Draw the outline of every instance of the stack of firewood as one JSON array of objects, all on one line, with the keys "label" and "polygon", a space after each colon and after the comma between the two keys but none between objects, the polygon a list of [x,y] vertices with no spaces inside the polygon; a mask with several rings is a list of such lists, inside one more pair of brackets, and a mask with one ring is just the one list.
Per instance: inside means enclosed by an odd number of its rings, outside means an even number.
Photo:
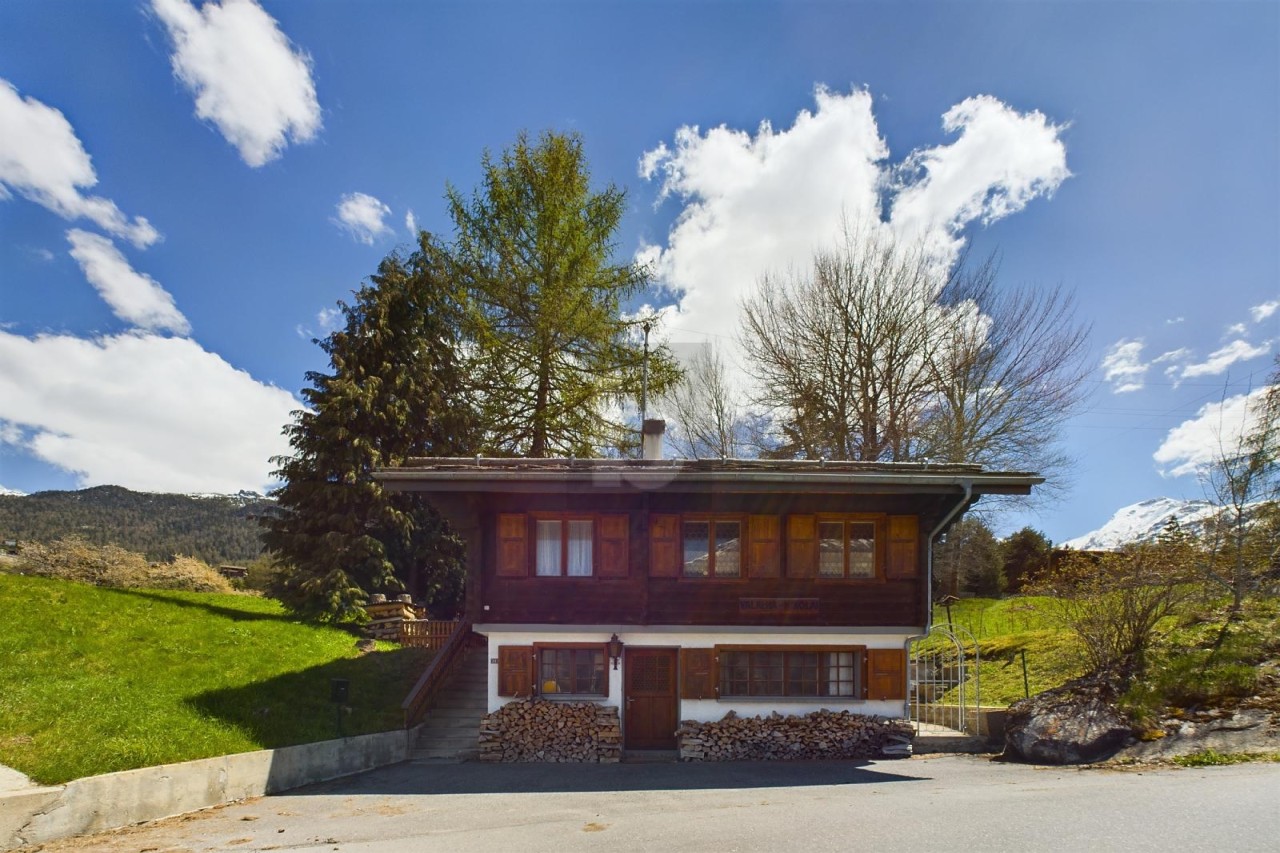
[{"label": "stack of firewood", "polygon": [[784,716],[775,712],[766,717],[740,717],[731,710],[721,721],[704,723],[683,720],[678,730],[680,759],[687,761],[785,760],[833,758],[867,758],[910,755],[910,746],[913,730],[909,722],[823,709],[803,716]]},{"label": "stack of firewood", "polygon": [[620,722],[617,708],[589,702],[568,702],[533,699],[509,703],[481,720],[479,738],[480,760],[510,762],[618,762],[620,753]]}]

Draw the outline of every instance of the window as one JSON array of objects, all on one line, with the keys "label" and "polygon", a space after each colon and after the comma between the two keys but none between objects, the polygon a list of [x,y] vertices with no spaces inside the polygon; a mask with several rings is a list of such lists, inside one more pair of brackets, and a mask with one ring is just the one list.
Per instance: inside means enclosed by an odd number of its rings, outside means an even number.
[{"label": "window", "polygon": [[535,525],[535,575],[541,577],[559,576],[580,577],[591,577],[593,572],[594,534],[592,519],[554,518],[538,518]]},{"label": "window", "polygon": [[691,578],[727,577],[736,578],[741,576],[741,521],[734,519],[686,519],[682,525],[683,561],[682,575]]},{"label": "window", "polygon": [[839,650],[720,650],[719,655],[720,697],[858,697],[857,668],[860,652],[854,649]]},{"label": "window", "polygon": [[589,647],[539,647],[537,652],[538,660],[538,690],[542,695],[553,696],[558,694],[608,696],[608,684],[604,647],[593,646]]},{"label": "window", "polygon": [[820,520],[818,525],[819,553],[818,577],[826,578],[872,579],[876,577],[875,557],[876,549],[876,526],[874,522],[849,520]]}]

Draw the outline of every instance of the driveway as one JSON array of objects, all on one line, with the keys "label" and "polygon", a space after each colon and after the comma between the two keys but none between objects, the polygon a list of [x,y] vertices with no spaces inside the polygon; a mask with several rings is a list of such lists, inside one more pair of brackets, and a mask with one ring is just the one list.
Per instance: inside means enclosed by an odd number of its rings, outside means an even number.
[{"label": "driveway", "polygon": [[521,851],[725,851],[976,850],[991,851],[1078,850],[1280,850],[1280,764],[1251,764],[1217,768],[1122,770],[1042,768],[993,763],[980,756],[942,756],[895,761],[786,763],[570,765],[403,764],[346,779],[107,834],[44,845],[43,851],[295,851]]}]

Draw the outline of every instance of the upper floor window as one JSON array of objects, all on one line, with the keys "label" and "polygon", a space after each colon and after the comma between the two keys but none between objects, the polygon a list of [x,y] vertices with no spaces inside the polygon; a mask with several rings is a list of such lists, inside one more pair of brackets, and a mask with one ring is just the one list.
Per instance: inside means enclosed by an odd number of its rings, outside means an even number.
[{"label": "upper floor window", "polygon": [[741,577],[741,522],[736,519],[713,519],[685,519],[682,524],[683,560],[682,576],[692,578],[725,577]]},{"label": "upper floor window", "polygon": [[535,575],[544,576],[590,577],[593,573],[594,545],[594,525],[592,519],[558,518],[538,518],[535,524]]},{"label": "upper floor window", "polygon": [[818,560],[818,577],[823,578],[840,578],[871,579],[876,577],[875,557],[876,551],[876,523],[868,521],[821,519],[818,524],[819,551]]}]

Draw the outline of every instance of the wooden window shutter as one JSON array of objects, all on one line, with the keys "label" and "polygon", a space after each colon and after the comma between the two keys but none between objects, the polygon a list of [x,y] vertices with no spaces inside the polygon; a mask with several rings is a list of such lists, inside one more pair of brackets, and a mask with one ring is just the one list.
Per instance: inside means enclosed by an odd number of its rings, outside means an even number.
[{"label": "wooden window shutter", "polygon": [[649,576],[654,577],[678,577],[681,569],[680,522],[679,516],[674,514],[650,514],[649,519]]},{"label": "wooden window shutter", "polygon": [[780,517],[771,515],[751,515],[748,519],[748,576],[752,578],[778,578],[781,572]]},{"label": "wooden window shutter", "polygon": [[498,696],[522,698],[529,697],[532,692],[534,661],[533,648],[529,646],[499,646],[498,651]]},{"label": "wooden window shutter", "polygon": [[629,533],[630,517],[625,514],[607,514],[599,517],[600,564],[596,573],[601,577],[626,578],[629,574],[630,551],[629,546]]},{"label": "wooden window shutter", "polygon": [[716,658],[714,649],[682,648],[680,651],[681,699],[716,699],[718,692],[717,687]]},{"label": "wooden window shutter", "polygon": [[905,652],[901,649],[871,649],[866,652],[868,660],[867,698],[873,700],[883,700],[904,699],[906,694],[905,673]]},{"label": "wooden window shutter", "polygon": [[919,576],[918,553],[918,520],[916,516],[890,516],[888,520],[888,556],[886,574],[887,578],[913,578]]},{"label": "wooden window shutter", "polygon": [[795,578],[812,578],[817,576],[818,549],[816,516],[811,515],[790,515],[787,519],[787,576]]},{"label": "wooden window shutter", "polygon": [[529,554],[528,539],[528,523],[526,514],[513,514],[505,513],[498,515],[497,548],[497,575],[501,577],[526,577],[528,573]]}]

